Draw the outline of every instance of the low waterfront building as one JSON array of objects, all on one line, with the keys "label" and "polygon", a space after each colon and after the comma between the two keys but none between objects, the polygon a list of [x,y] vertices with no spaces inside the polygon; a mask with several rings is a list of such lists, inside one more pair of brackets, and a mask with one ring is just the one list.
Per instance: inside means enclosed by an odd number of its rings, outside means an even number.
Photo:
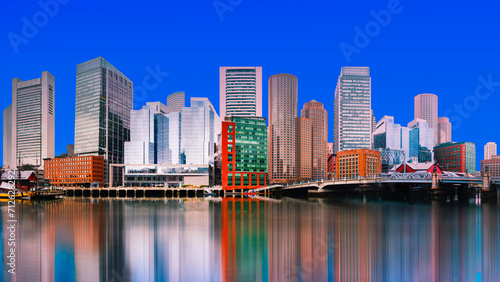
[{"label": "low waterfront building", "polygon": [[475,144],[471,142],[448,142],[434,147],[434,154],[436,162],[442,167],[444,171],[448,171],[464,173],[475,174],[476,172],[476,151]]},{"label": "low waterfront building", "polygon": [[44,159],[44,179],[48,179],[50,185],[61,187],[87,187],[96,186],[103,187],[104,177],[104,157],[100,156],[80,156],[76,157],[57,158],[49,159]]},{"label": "low waterfront building", "polygon": [[262,117],[239,117],[233,116],[226,118],[222,125],[222,185],[224,190],[247,189],[262,187],[266,185],[267,165],[267,127],[265,123],[266,118]]},{"label": "low waterfront building", "polygon": [[443,174],[443,171],[441,167],[435,162],[428,162],[426,163],[408,163],[399,165],[396,169],[396,172],[401,173],[413,173],[426,172],[433,173],[435,169],[438,174]]},{"label": "low waterfront building", "polygon": [[481,172],[483,175],[486,171],[486,170],[490,173],[491,177],[492,178],[496,179],[500,179],[500,156],[496,155],[494,155],[489,157],[491,158],[486,160],[481,160]]},{"label": "low waterfront building", "polygon": [[182,164],[136,165],[126,164],[124,173],[125,187],[158,187],[173,188],[191,186],[201,187],[204,186],[209,186],[209,165],[205,164],[188,164],[190,165]]},{"label": "low waterfront building", "polygon": [[0,189],[6,190],[11,188],[9,181],[15,181],[16,190],[23,191],[28,191],[31,189],[36,187],[37,181],[36,172],[31,170],[27,171],[6,171],[1,174],[1,178]]},{"label": "low waterfront building", "polygon": [[368,149],[358,149],[354,150],[341,151],[337,152],[336,161],[336,178],[346,178],[369,177],[376,176],[381,173],[381,164],[380,160],[381,156],[379,151]]}]

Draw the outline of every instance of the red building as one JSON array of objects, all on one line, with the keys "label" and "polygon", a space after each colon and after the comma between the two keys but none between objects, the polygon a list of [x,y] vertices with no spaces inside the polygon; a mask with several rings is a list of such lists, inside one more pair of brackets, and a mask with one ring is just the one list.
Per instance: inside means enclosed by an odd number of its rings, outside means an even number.
[{"label": "red building", "polygon": [[335,176],[336,166],[336,156],[335,154],[331,154],[328,158],[328,178],[333,178]]},{"label": "red building", "polygon": [[434,158],[437,163],[442,167],[444,171],[447,171],[463,173],[476,174],[476,151],[475,144],[471,142],[462,142],[458,143],[454,142],[448,142],[434,147]]},{"label": "red building", "polygon": [[[436,172],[439,174],[443,174],[443,171],[439,165],[437,163],[433,162],[428,162],[430,163],[411,163],[401,164],[396,170],[396,172],[402,173],[406,172],[407,173],[424,172],[428,172],[432,173],[434,172],[434,168],[436,168]],[[406,171],[405,169],[406,166]]]},{"label": "red building", "polygon": [[257,188],[266,186],[267,168],[267,127],[265,124],[265,118],[261,117],[226,117],[226,119],[222,124],[222,186],[224,190],[241,190]]}]

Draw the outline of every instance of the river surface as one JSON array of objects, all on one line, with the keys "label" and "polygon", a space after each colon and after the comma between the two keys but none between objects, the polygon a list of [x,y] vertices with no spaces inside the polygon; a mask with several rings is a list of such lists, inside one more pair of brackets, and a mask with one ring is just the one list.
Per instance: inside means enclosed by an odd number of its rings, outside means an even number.
[{"label": "river surface", "polygon": [[[362,199],[328,199],[306,200],[287,198],[275,200],[220,198],[211,200],[195,199],[96,200],[67,198],[53,202],[16,202],[15,215],[11,217],[6,203],[2,202],[2,222],[0,259],[3,267],[3,281],[260,281],[500,281],[500,205],[472,200],[466,203],[430,201],[414,203]],[[10,248],[8,239],[13,236],[15,243],[15,276],[8,272]],[[16,228],[12,235],[8,228],[14,218]]]}]

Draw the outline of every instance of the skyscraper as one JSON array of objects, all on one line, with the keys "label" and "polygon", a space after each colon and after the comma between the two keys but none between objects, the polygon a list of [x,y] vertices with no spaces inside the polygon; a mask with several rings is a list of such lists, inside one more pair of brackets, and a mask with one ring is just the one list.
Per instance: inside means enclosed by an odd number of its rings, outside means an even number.
[{"label": "skyscraper", "polygon": [[226,116],[262,116],[262,67],[220,67],[220,116],[222,120]]},{"label": "skyscraper", "polygon": [[166,113],[175,112],[180,112],[185,105],[185,92],[183,91],[178,91],[169,95],[167,98]]},{"label": "skyscraper", "polygon": [[278,181],[288,181],[296,179],[296,126],[298,90],[298,81],[296,76],[289,74],[278,74],[270,76],[268,84],[269,90],[269,109],[268,166],[269,182]]},{"label": "skyscraper", "polygon": [[433,134],[434,146],[438,144],[439,140],[438,133],[438,97],[434,94],[427,93],[423,94],[420,94],[414,97],[414,119],[421,119],[426,121],[429,127],[433,129]]},{"label": "skyscraper", "polygon": [[191,107],[183,107],[181,114],[181,164],[208,164],[213,162],[213,158],[218,135],[221,134],[221,121],[214,108],[208,98],[199,98],[191,97]]},{"label": "skyscraper", "polygon": [[9,105],[3,112],[3,167],[5,168],[9,167],[10,168],[15,168],[15,156],[12,144],[13,144],[12,135],[12,105]]},{"label": "skyscraper", "polygon": [[[77,65],[76,84],[75,123],[75,153],[81,156],[92,155],[105,156],[105,186],[109,179],[109,164],[119,164],[124,162],[124,142],[130,140],[130,114],[133,104],[133,85],[131,81],[102,57],[99,57]],[[113,173],[113,182],[120,186],[122,179],[122,173],[120,169]]]},{"label": "skyscraper", "polygon": [[[376,125],[376,129],[373,134],[373,148],[382,152],[382,165],[390,165],[400,164],[409,159],[410,155],[409,150],[409,128],[402,126],[399,124],[395,124],[393,116],[383,116]],[[388,159],[385,158],[385,152],[389,152]],[[390,149],[384,151],[380,149]]]},{"label": "skyscraper", "polygon": [[154,164],[155,150],[154,151],[155,142],[154,144],[155,136],[155,118],[154,111],[145,105],[141,110],[132,110],[130,116],[131,121],[130,126],[130,131],[131,135],[130,140],[124,143],[125,154],[124,155],[124,164]]},{"label": "skyscraper", "polygon": [[312,144],[313,143],[312,136],[312,120],[303,116],[296,118],[296,163],[297,177],[298,181],[311,180],[313,179],[312,168],[312,149],[313,151]]},{"label": "skyscraper", "polygon": [[433,160],[433,143],[434,145],[433,136],[434,131],[430,128],[425,120],[420,119],[416,119],[408,123],[409,135],[409,156],[405,159],[413,158],[417,158],[419,162],[429,162]]},{"label": "skyscraper", "polygon": [[371,149],[371,135],[373,127],[373,123],[371,111],[371,80],[369,67],[342,67],[335,92],[334,109],[334,152],[364,148]]},{"label": "skyscraper", "polygon": [[[8,163],[4,163],[4,166],[9,165],[12,167],[29,164],[43,169],[43,158],[53,158],[55,154],[55,128],[54,105],[54,78],[49,72],[45,71],[40,78],[25,81],[15,78],[12,81],[12,105],[4,111],[4,145],[10,145],[4,153],[7,155],[10,151],[10,156],[7,156]],[[5,124],[10,120],[10,126]],[[6,139],[10,134],[10,141]]]},{"label": "skyscraper", "polygon": [[327,126],[327,111],[323,108],[323,104],[314,100],[313,100],[304,104],[304,107],[301,111],[301,116],[311,120],[311,149],[311,158],[312,164],[311,166],[313,179],[325,177],[327,170],[327,152],[326,154],[328,129]]},{"label": "skyscraper", "polygon": [[488,160],[492,158],[492,156],[498,155],[497,154],[497,144],[494,142],[488,142],[484,147],[484,160]]},{"label": "skyscraper", "polygon": [[452,126],[450,122],[448,117],[438,117],[438,144],[446,143],[451,141]]}]

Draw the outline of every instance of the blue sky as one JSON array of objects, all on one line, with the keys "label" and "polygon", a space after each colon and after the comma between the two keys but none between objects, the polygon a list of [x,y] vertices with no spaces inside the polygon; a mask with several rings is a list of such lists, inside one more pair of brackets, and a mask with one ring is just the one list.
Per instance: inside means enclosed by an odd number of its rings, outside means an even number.
[{"label": "blue sky", "polygon": [[[74,0],[46,1],[39,3],[51,3],[46,10],[36,1],[1,1],[0,8],[2,12],[0,31],[0,87],[2,95],[0,109],[5,109],[11,102],[11,80],[15,77],[25,80],[39,77],[42,71],[50,71],[56,78],[56,155],[65,152],[66,145],[74,142],[75,65],[101,55],[134,82],[134,86],[141,86],[148,66],[169,73],[154,89],[147,92],[146,97],[137,97],[135,108],[141,108],[146,101],[160,101],[166,103],[166,96],[175,91],[186,91],[186,97],[207,96],[218,110],[218,66],[263,66],[264,112],[267,117],[267,81],[270,75],[289,72],[299,78],[299,108],[312,99],[322,102],[329,113],[329,141],[332,140],[332,111],[335,85],[342,66],[370,66],[372,78],[372,107],[378,120],[384,115],[394,115],[396,123],[405,125],[413,119],[413,101],[415,94],[432,93],[439,95],[439,116],[449,116],[454,124],[452,141],[469,141],[477,143],[477,166],[483,157],[483,146],[490,141],[500,143],[499,125],[500,115],[500,69],[499,4],[494,1],[451,1],[441,2],[422,0],[380,1],[314,0],[262,1],[258,0],[156,1],[122,1],[114,3]],[[37,30],[27,28],[32,23]]]}]

